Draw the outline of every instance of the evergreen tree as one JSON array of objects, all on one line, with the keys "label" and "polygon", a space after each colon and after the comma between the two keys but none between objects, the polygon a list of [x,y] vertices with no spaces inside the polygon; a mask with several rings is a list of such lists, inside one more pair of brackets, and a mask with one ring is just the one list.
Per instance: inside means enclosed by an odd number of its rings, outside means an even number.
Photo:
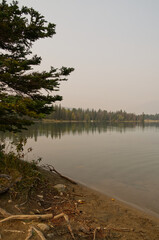
[{"label": "evergreen tree", "polygon": [[2,0],[0,4],[0,50],[1,48],[0,57],[0,130],[5,130],[16,131],[23,128],[27,125],[31,123],[30,118],[41,118],[50,113],[53,109],[52,103],[58,100],[62,100],[62,97],[58,95],[53,96],[52,91],[59,91],[59,83],[63,80],[67,80],[66,77],[75,69],[63,67],[60,70],[53,67],[48,71],[38,72],[33,70],[33,67],[39,65],[42,59],[36,55],[32,56],[32,52],[31,49],[34,42],[40,39],[51,37],[55,34],[55,24],[49,23],[44,19],[44,17],[32,8],[24,7],[20,8],[17,1],[14,1],[9,5],[6,0]]}]

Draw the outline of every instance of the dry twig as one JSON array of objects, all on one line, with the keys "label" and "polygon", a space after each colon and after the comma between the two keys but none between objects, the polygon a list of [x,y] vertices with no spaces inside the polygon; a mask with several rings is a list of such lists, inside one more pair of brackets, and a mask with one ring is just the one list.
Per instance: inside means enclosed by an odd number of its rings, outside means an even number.
[{"label": "dry twig", "polygon": [[24,239],[27,240],[28,240],[32,237],[33,233],[33,228],[31,226],[28,231],[28,234],[26,238]]},{"label": "dry twig", "polygon": [[5,232],[18,233],[26,233],[24,231],[16,230],[2,230]]},{"label": "dry twig", "polygon": [[97,239],[96,238],[96,232],[102,228],[98,227],[96,228],[95,229],[93,235],[93,240]]},{"label": "dry twig", "polygon": [[130,232],[135,230],[132,228],[131,229],[125,228],[119,228],[109,227],[105,227],[104,230],[110,230],[108,231],[112,230],[120,232]]}]

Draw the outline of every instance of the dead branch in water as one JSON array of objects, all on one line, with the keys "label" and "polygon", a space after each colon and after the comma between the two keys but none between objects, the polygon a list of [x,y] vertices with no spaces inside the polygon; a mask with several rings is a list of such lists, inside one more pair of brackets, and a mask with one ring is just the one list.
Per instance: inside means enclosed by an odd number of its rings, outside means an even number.
[{"label": "dead branch in water", "polygon": [[77,183],[71,179],[63,175],[56,170],[52,165],[46,164],[47,165],[42,165],[41,167],[50,171],[50,172],[54,172],[55,173],[61,177],[65,179],[73,184],[76,184],[77,186]]}]

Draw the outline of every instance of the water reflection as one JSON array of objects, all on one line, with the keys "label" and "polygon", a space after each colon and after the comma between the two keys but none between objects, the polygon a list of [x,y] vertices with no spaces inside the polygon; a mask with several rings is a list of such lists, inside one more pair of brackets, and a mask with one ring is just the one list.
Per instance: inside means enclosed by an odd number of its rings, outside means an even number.
[{"label": "water reflection", "polygon": [[[66,122],[68,123],[36,123],[29,127],[28,130],[25,130],[20,133],[12,134],[14,133],[6,132],[7,133],[0,132],[0,136],[1,140],[7,138],[10,140],[16,141],[17,139],[21,137],[32,138],[36,141],[38,140],[38,137],[42,136],[54,138],[62,138],[63,135],[67,134],[76,135],[76,134],[80,135],[84,133],[91,134],[97,133],[101,134],[100,133],[109,131],[109,132],[113,131],[117,132],[124,133],[127,131],[131,131],[135,130],[135,128],[139,127],[144,129],[145,125],[141,124],[133,123],[116,123],[112,124],[102,123],[72,123]],[[159,127],[159,125],[155,123],[147,124],[146,123],[146,127],[150,126],[153,127]]]}]

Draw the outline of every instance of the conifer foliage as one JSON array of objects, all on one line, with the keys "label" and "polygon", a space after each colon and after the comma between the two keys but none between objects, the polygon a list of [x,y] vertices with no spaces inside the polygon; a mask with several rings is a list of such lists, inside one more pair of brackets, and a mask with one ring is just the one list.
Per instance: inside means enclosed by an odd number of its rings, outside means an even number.
[{"label": "conifer foliage", "polygon": [[6,0],[2,0],[0,3],[0,74],[0,130],[5,130],[16,131],[23,128],[27,125],[31,123],[30,118],[41,118],[50,113],[53,109],[53,102],[62,100],[62,97],[58,95],[53,95],[53,91],[58,91],[59,87],[60,81],[67,80],[66,77],[75,69],[63,67],[58,69],[51,67],[50,71],[46,71],[40,72],[34,71],[34,67],[40,64],[42,59],[36,55],[33,56],[31,49],[34,42],[40,39],[51,37],[55,34],[55,24],[48,23],[43,16],[32,8],[24,7],[20,8],[17,1],[14,1],[9,5]]}]

